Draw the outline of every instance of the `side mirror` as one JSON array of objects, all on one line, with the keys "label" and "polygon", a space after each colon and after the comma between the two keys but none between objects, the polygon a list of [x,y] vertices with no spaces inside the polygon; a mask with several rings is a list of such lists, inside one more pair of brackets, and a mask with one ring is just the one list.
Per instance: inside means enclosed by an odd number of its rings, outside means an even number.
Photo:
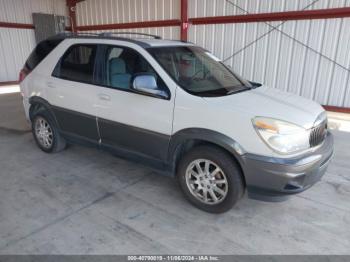
[{"label": "side mirror", "polygon": [[144,74],[142,75],[138,75],[134,78],[132,86],[132,89],[136,91],[137,92],[148,95],[165,99],[169,98],[168,94],[164,91],[158,88],[155,76],[150,74]]}]

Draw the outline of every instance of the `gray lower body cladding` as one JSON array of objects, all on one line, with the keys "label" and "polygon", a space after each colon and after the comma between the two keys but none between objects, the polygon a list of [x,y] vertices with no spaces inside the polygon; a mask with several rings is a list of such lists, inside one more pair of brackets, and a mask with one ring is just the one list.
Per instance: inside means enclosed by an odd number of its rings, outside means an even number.
[{"label": "gray lower body cladding", "polygon": [[313,151],[297,157],[295,158],[274,158],[249,154],[242,155],[243,171],[245,176],[248,192],[268,196],[276,196],[292,194],[301,192],[310,187],[322,178],[326,171],[329,163],[333,155],[333,135],[329,131],[322,145]]}]

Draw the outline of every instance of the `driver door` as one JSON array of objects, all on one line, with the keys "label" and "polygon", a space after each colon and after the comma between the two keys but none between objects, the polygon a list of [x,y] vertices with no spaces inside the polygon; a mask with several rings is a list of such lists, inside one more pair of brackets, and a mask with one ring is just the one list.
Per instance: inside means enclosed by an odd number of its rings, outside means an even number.
[{"label": "driver door", "polygon": [[[137,51],[128,47],[122,46],[103,45],[100,49],[100,57],[102,57],[99,70],[100,76],[98,89],[97,118],[102,145],[124,150],[158,160],[164,160],[167,155],[169,140],[172,132],[172,128],[174,101],[174,96],[170,91],[159,74],[155,71],[150,63]],[[150,73],[156,76],[158,88],[161,88],[169,94],[169,99],[157,98],[134,92],[131,87],[134,76],[143,73]],[[151,57],[145,50],[143,55]]]}]

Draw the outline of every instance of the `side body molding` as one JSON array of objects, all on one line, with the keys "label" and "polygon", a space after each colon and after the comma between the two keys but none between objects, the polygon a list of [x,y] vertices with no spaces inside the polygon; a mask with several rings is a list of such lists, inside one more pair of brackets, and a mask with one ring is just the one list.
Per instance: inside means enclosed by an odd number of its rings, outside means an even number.
[{"label": "side body molding", "polygon": [[233,155],[235,156],[241,166],[245,163],[241,156],[244,153],[242,147],[233,139],[221,133],[212,130],[200,128],[187,128],[179,131],[172,136],[170,141],[168,153],[168,162],[171,166],[173,173],[175,169],[178,154],[188,142],[195,141],[208,142],[223,148]]},{"label": "side body molding", "polygon": [[[199,144],[207,142],[222,148],[235,157],[239,164],[243,169],[245,165],[244,151],[240,145],[233,139],[221,133],[212,130],[201,128],[187,128],[179,131],[167,138],[160,136],[151,135],[151,142],[155,144],[152,150],[157,150],[160,157],[163,153],[163,158],[158,159],[157,163],[154,167],[163,173],[171,176],[175,175],[177,162],[183,152],[195,143]],[[97,138],[92,140],[85,132],[67,132],[67,126],[74,127],[76,123],[82,123],[79,125],[86,128],[84,130],[90,129],[77,118],[84,118],[86,123],[87,116],[74,112],[69,112],[65,113],[66,110],[53,106],[47,101],[40,97],[34,96],[29,99],[29,103],[32,105],[36,104],[40,107],[31,107],[31,114],[40,108],[44,107],[51,116],[66,139],[72,139],[72,141],[83,143],[82,141],[97,145]],[[129,158],[127,153],[123,150],[122,156]],[[96,120],[93,118],[93,129],[98,128],[95,125]],[[120,148],[116,145],[111,147],[116,150]],[[143,160],[148,164],[149,160],[147,157]],[[73,117],[76,121],[67,121]],[[151,155],[147,154],[151,159],[155,159]],[[149,140],[150,139],[149,135],[145,137]],[[141,137],[146,135],[140,133]],[[143,141],[139,138],[137,142]],[[135,135],[134,139],[138,137]],[[138,161],[144,162],[139,159]]]},{"label": "side body molding", "polygon": [[31,107],[30,112],[30,118],[36,110],[40,110],[40,108],[44,107],[58,128],[60,132],[66,139],[70,139],[72,136],[75,140],[80,139],[85,140],[94,144],[98,143],[98,133],[96,121],[96,117],[82,113],[70,110],[55,106],[51,104],[46,100],[40,97],[34,96],[29,99],[29,103],[32,105],[36,104],[38,107]]}]

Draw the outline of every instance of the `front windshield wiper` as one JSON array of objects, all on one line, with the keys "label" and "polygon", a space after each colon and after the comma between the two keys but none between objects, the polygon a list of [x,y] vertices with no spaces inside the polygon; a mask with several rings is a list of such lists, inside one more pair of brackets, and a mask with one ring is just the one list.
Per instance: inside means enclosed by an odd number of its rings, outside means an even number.
[{"label": "front windshield wiper", "polygon": [[249,87],[244,85],[238,85],[231,88],[233,89],[229,91],[228,90],[227,95],[229,95],[245,91],[251,90],[252,88],[253,87]]},{"label": "front windshield wiper", "polygon": [[192,94],[200,96],[212,97],[221,96],[227,95],[227,90],[223,88],[219,88],[221,89],[208,90],[202,91],[192,91],[192,92],[189,90]]},{"label": "front windshield wiper", "polygon": [[262,86],[262,84],[260,83],[255,82],[251,81],[248,82],[252,85],[252,89],[253,87],[254,89]]},{"label": "front windshield wiper", "polygon": [[[191,93],[198,96],[210,97],[214,97],[223,96],[229,95],[245,91],[251,90],[253,88],[243,85],[238,85],[240,86],[229,87],[234,89],[229,91],[225,88],[221,88],[219,89],[200,91],[193,91],[187,90]],[[240,89],[237,89],[238,88]]]}]

